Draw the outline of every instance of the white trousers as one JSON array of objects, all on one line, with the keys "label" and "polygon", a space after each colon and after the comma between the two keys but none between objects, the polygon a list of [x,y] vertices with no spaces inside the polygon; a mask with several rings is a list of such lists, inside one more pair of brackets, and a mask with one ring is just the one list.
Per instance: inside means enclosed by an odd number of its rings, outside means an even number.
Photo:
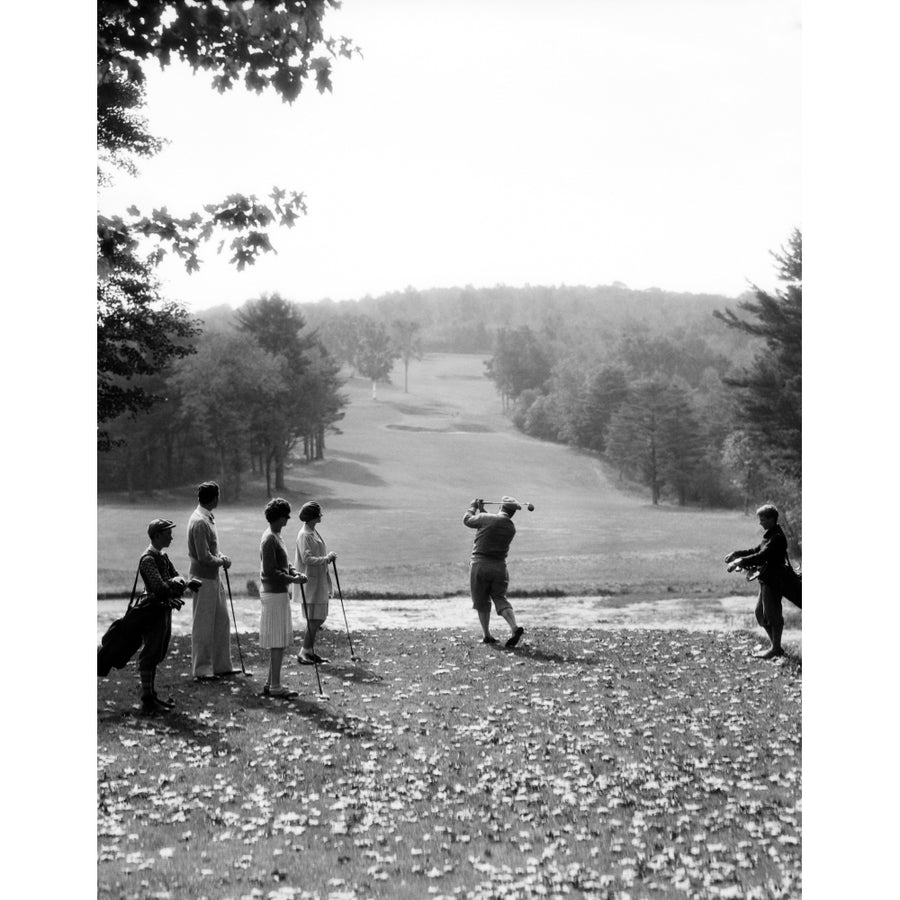
[{"label": "white trousers", "polygon": [[207,677],[233,671],[230,646],[230,628],[226,592],[220,576],[213,579],[202,579],[201,589],[193,596],[192,619],[192,672],[195,677]]}]

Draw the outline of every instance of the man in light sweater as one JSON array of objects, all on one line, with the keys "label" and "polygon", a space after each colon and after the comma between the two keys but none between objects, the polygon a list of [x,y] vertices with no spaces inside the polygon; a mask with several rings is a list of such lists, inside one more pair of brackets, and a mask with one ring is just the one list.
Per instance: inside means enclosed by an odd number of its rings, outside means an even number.
[{"label": "man in light sweater", "polygon": [[218,540],[213,511],[219,504],[219,486],[214,482],[205,482],[198,487],[198,505],[189,519],[187,534],[190,575],[201,580],[202,584],[193,598],[192,635],[192,672],[195,680],[210,680],[218,676],[234,674],[230,648],[230,629],[225,589],[219,572],[220,568],[229,569],[232,560],[218,552]]}]

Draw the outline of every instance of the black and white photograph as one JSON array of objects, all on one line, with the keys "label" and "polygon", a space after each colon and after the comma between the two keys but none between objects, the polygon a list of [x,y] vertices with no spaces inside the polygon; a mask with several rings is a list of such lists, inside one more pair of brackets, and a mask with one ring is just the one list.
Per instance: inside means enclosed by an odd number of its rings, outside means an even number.
[{"label": "black and white photograph", "polygon": [[792,898],[801,896],[801,699],[802,667],[800,9],[796,2],[604,2],[138,3],[98,4],[98,896],[319,898],[586,897]]},{"label": "black and white photograph", "polygon": [[[89,201],[72,251],[91,281],[46,256],[47,275],[63,279],[75,322],[51,388],[64,415],[53,434],[83,455],[63,472],[63,449],[39,469],[62,483],[22,486],[32,508],[74,489],[55,515],[54,538],[82,567],[63,574],[78,625],[54,642],[83,671],[92,630],[98,671],[70,677],[77,727],[51,725],[78,824],[56,877],[104,900],[324,900],[532,898],[792,900],[826,894],[828,862],[806,854],[804,818],[824,829],[823,799],[841,828],[843,783],[822,795],[821,757],[802,741],[822,694],[804,691],[802,581],[806,548],[815,624],[846,604],[843,571],[821,555],[868,521],[842,487],[804,499],[804,463],[846,446],[864,415],[830,410],[834,443],[804,430],[804,413],[821,420],[804,351],[827,352],[828,384],[855,380],[861,364],[843,362],[840,327],[819,344],[803,324],[803,223],[823,200],[803,121],[823,114],[803,75],[808,9],[796,0],[98,0],[95,21],[79,21],[71,79],[87,85],[87,105],[61,110],[56,140],[82,154],[78,182]],[[847,630],[808,640],[814,672],[827,651],[832,680],[853,691],[862,642]],[[80,414],[65,397],[90,390]],[[40,794],[21,825],[39,821]],[[46,845],[29,867],[47,865]]]}]

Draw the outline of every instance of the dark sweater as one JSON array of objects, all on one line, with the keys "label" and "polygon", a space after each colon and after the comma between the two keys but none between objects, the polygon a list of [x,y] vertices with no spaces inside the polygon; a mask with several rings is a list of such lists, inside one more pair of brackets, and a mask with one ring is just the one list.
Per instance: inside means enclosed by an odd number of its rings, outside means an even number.
[{"label": "dark sweater", "polygon": [[281,593],[286,591],[289,583],[289,577],[297,573],[289,563],[286,550],[281,536],[268,529],[263,534],[260,546],[260,556],[261,564],[260,577],[262,585],[261,590],[268,593]]},{"label": "dark sweater", "polygon": [[787,551],[787,541],[781,526],[776,524],[764,532],[760,544],[755,547],[737,552],[742,568],[756,567],[761,568],[760,578],[764,583],[768,574],[779,571],[786,561]]},{"label": "dark sweater", "polygon": [[150,544],[140,562],[140,573],[145,585],[145,591],[141,594],[140,603],[146,602],[149,598],[161,602],[174,597],[180,597],[185,589],[179,582],[172,582],[179,574],[167,555],[156,549]]},{"label": "dark sweater", "polygon": [[473,542],[472,560],[485,559],[506,560],[510,544],[516,533],[516,528],[510,517],[504,514],[466,512],[462,521],[467,527],[478,529]]}]

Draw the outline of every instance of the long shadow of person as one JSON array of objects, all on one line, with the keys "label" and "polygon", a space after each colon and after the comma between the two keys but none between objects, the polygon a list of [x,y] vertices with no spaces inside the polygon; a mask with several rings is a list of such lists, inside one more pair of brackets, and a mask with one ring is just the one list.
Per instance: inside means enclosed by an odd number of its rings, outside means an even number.
[{"label": "long shadow of person", "polygon": [[597,665],[600,660],[595,657],[584,655],[571,655],[558,652],[545,650],[528,644],[521,644],[514,649],[507,650],[503,647],[503,651],[519,657],[523,657],[543,662],[583,665]]}]

